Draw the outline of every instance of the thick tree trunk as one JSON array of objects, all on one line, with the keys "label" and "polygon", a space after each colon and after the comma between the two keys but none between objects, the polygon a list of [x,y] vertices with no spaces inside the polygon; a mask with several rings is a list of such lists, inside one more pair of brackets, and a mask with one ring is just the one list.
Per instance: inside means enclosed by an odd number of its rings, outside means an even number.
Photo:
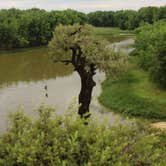
[{"label": "thick tree trunk", "polygon": [[84,115],[89,112],[89,108],[91,100],[92,92],[93,88],[96,84],[93,79],[93,76],[97,73],[95,72],[96,68],[95,65],[93,63],[89,65],[88,64],[89,70],[88,72],[86,69],[87,65],[86,63],[86,59],[83,55],[82,57],[82,51],[80,47],[81,46],[76,46],[73,48],[71,48],[72,52],[72,57],[71,62],[75,68],[75,71],[77,71],[81,79],[81,90],[79,96],[79,102],[80,106],[78,112],[79,115],[83,118],[87,118],[91,115]]},{"label": "thick tree trunk", "polygon": [[93,88],[96,84],[93,79],[93,75],[88,73],[88,72],[85,71],[85,69],[81,71],[78,71],[79,74],[81,79],[81,90],[79,96],[79,102],[80,106],[78,112],[78,113],[81,117],[85,117],[86,118],[90,116],[90,114],[84,116],[84,114],[89,112],[89,108],[91,100],[92,92]]}]

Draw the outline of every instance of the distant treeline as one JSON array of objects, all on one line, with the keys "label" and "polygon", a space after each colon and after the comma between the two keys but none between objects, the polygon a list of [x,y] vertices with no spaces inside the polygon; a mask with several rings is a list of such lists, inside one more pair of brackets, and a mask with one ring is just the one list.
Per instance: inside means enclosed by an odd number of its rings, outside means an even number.
[{"label": "distant treeline", "polygon": [[145,23],[153,24],[155,22],[162,19],[166,19],[166,6],[162,6],[164,7],[144,7],[137,11],[131,10],[122,10],[114,12],[115,11],[99,11],[93,12],[88,14],[88,17],[89,23],[95,26],[100,27],[118,27],[125,30],[128,29],[128,30],[132,30],[136,28]]},{"label": "distant treeline", "polygon": [[44,10],[36,9],[22,10],[14,9],[11,9],[7,10],[0,10],[0,48],[2,49],[19,48],[24,47],[35,46],[44,45],[48,43],[52,36],[52,33],[56,25],[60,24],[71,24],[78,23],[83,24],[88,21],[87,20],[87,16],[83,13],[78,12],[73,10],[58,11],[54,11],[48,12]]},{"label": "distant treeline", "polygon": [[76,23],[83,24],[88,23],[100,27],[119,27],[122,29],[134,29],[140,25],[146,22],[151,24],[156,21],[163,19],[166,19],[166,6],[162,7],[150,7],[142,8],[138,11],[128,10],[124,10],[113,12],[115,11],[100,11],[94,12],[87,14],[76,11],[70,9],[62,11],[47,11],[39,9],[33,8],[35,9],[24,10],[14,9],[14,8],[6,10],[4,9],[0,10],[0,49],[6,49],[26,47],[33,46],[46,45],[51,38],[54,28],[59,24],[72,24]]}]

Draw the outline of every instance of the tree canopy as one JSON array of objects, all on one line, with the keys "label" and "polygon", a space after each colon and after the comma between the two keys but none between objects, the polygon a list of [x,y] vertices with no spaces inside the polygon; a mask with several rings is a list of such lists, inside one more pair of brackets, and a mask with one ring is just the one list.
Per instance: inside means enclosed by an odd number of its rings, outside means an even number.
[{"label": "tree canopy", "polygon": [[88,14],[89,24],[100,27],[119,27],[122,29],[134,29],[145,23],[153,24],[153,23],[162,19],[166,19],[166,6],[161,6],[163,7],[144,7],[137,11],[133,10],[129,10],[111,11],[100,11],[92,12]]},{"label": "tree canopy", "polygon": [[76,71],[80,64],[81,66],[81,60],[85,59],[84,60],[84,64],[86,69],[86,71],[90,73],[92,68],[94,68],[90,66],[93,64],[99,69],[102,70],[107,68],[107,63],[104,63],[109,61],[110,55],[110,50],[106,41],[102,41],[95,38],[92,34],[92,27],[89,25],[83,25],[75,24],[74,26],[70,25],[66,26],[60,25],[58,26],[53,34],[53,38],[49,44],[50,50],[50,52],[54,61],[58,61],[68,63],[72,63],[75,68]]},{"label": "tree canopy", "polygon": [[4,10],[0,10],[0,49],[4,49],[19,48],[24,47],[35,46],[46,45],[48,42],[52,37],[52,33],[55,27],[56,26],[61,23],[66,25],[71,24],[71,25],[75,23],[84,24],[87,20],[86,14],[79,12],[70,9],[62,11],[50,11],[50,12],[43,10],[35,8],[26,10],[20,10],[16,9],[12,9]]}]

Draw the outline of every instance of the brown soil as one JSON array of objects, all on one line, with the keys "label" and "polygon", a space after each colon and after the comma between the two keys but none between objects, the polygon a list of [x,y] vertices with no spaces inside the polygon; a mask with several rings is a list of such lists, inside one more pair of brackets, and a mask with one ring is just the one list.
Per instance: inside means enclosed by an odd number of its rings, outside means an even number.
[{"label": "brown soil", "polygon": [[166,122],[158,122],[156,123],[152,123],[151,125],[153,128],[162,129],[166,130]]}]

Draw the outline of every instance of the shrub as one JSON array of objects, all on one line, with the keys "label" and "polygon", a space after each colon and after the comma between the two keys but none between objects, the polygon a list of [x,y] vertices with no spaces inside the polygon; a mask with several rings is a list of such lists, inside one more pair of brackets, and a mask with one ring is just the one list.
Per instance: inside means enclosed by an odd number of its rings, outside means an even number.
[{"label": "shrub", "polygon": [[38,109],[39,115],[37,120],[33,121],[22,113],[18,112],[12,116],[12,125],[4,135],[0,139],[0,165],[11,166],[15,165],[26,166],[66,166],[75,166],[79,165],[88,166],[112,166],[132,166],[155,165],[162,166],[166,162],[165,158],[166,154],[165,138],[165,134],[161,132],[155,132],[151,129],[147,129],[140,124],[132,123],[129,125],[117,125],[111,127],[103,121],[103,124],[98,122],[92,118],[88,120],[88,125],[78,116],[73,116],[73,114],[63,116],[50,116],[54,109],[42,107]]},{"label": "shrub", "polygon": [[147,25],[140,27],[142,28],[137,29],[137,34],[135,44],[135,54],[139,57],[139,61],[138,62],[141,67],[146,70],[149,71],[150,75],[153,80],[161,85],[161,86],[166,87],[166,42],[166,23],[165,21],[162,21],[158,22],[153,25]]}]

